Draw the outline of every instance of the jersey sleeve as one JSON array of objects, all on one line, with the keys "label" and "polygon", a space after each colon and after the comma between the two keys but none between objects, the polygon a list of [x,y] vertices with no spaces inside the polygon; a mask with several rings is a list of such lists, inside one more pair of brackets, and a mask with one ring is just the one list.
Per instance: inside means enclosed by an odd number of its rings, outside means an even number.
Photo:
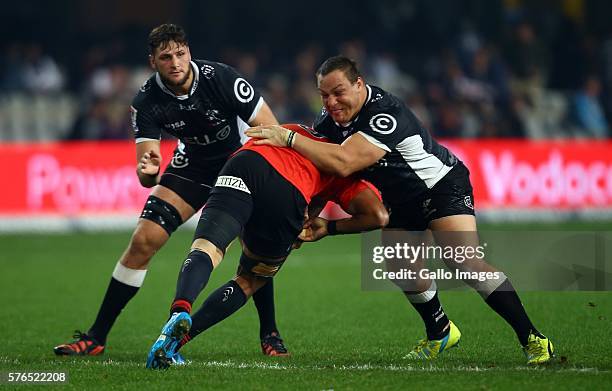
[{"label": "jersey sleeve", "polygon": [[236,113],[244,122],[249,123],[254,119],[264,102],[260,93],[243,77],[233,68],[225,64],[218,63],[216,67],[217,68],[216,74],[217,90],[219,103],[231,113]]},{"label": "jersey sleeve", "polygon": [[130,107],[131,124],[133,131],[133,133],[136,143],[152,140],[160,140],[162,132],[159,126],[154,119],[152,114],[143,103],[141,99],[140,100],[138,95],[133,101]]},{"label": "jersey sleeve", "polygon": [[368,189],[372,190],[377,195],[378,199],[382,201],[381,195],[377,188],[372,184],[366,181],[357,179],[353,177],[342,178],[338,177],[333,180],[319,195],[321,198],[337,203],[344,211],[348,212],[352,200],[360,193]]},{"label": "jersey sleeve", "polygon": [[390,152],[406,137],[408,128],[410,127],[412,122],[399,107],[393,106],[378,108],[368,110],[359,122],[359,128],[356,130],[371,143],[384,150]]}]

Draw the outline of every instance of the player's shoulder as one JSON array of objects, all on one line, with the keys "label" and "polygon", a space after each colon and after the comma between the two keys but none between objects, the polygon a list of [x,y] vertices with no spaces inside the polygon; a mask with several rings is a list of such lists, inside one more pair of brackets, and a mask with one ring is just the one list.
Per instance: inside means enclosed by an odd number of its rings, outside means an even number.
[{"label": "player's shoulder", "polygon": [[360,122],[378,133],[387,134],[392,132],[397,128],[406,128],[411,131],[418,128],[418,121],[402,100],[390,93],[378,87],[374,86],[368,85],[368,98],[359,115]]},{"label": "player's shoulder", "polygon": [[385,113],[398,115],[407,109],[406,107],[400,99],[388,92],[376,86],[371,85],[367,85],[368,93],[368,98],[364,106],[360,115],[371,116],[382,113]]},{"label": "player's shoulder", "polygon": [[142,108],[146,107],[149,102],[154,98],[156,91],[157,86],[156,85],[155,74],[152,74],[139,88],[138,92],[137,92],[132,101],[132,106],[136,108]]},{"label": "player's shoulder", "polygon": [[234,68],[227,64],[220,62],[213,61],[209,60],[199,59],[192,60],[197,67],[200,75],[200,80],[208,80],[213,81],[217,79],[229,76],[233,77],[237,74]]},{"label": "player's shoulder", "polygon": [[208,60],[200,59],[194,59],[193,62],[198,69],[199,74],[201,79],[206,80],[213,80],[221,75],[226,71],[229,66],[225,64],[218,62]]}]

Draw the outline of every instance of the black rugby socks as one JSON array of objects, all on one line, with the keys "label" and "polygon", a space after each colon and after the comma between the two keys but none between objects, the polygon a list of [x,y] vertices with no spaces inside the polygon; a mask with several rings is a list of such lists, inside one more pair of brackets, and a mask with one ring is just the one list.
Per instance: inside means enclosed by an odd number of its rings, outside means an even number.
[{"label": "black rugby socks", "polygon": [[191,329],[181,345],[192,339],[199,334],[231,315],[243,306],[248,299],[236,281],[230,280],[211,294],[205,301],[202,306],[192,317],[192,324]]},{"label": "black rugby socks", "polygon": [[[208,254],[199,250],[192,250],[184,261],[178,277],[175,299],[172,305],[170,314],[182,311],[189,312],[190,306],[207,284],[213,269],[212,260]],[[190,304],[187,307],[186,303]]]},{"label": "black rugby socks", "polygon": [[537,335],[541,335],[535,328],[528,316],[517,294],[509,280],[507,279],[486,298],[485,302],[507,322],[514,330],[521,344],[525,346],[528,340],[529,334],[533,332]]},{"label": "black rugby socks", "polygon": [[257,309],[260,322],[260,338],[261,338],[274,332],[278,332],[275,320],[274,292],[273,283],[273,278],[271,277],[267,283],[254,293],[253,298],[255,305]]}]

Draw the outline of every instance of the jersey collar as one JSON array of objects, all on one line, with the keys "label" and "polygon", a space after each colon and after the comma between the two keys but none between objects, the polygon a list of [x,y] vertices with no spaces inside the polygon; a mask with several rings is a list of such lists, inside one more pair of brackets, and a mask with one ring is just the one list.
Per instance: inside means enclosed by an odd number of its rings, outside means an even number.
[{"label": "jersey collar", "polygon": [[191,88],[189,94],[183,95],[178,96],[168,88],[166,86],[163,82],[158,72],[156,72],[155,79],[157,84],[163,92],[175,98],[180,100],[184,100],[188,98],[194,93],[199,83],[199,70],[196,64],[192,61],[190,61],[194,77]]}]

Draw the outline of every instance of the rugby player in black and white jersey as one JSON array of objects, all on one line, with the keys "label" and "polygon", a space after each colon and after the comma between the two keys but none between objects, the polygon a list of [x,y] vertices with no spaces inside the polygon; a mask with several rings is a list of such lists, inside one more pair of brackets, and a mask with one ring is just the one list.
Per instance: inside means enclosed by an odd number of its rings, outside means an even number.
[{"label": "rugby player in black and white jersey", "polygon": [[[230,66],[221,63],[203,60],[192,60],[185,32],[179,25],[165,24],[153,29],[148,37],[150,66],[156,71],[142,86],[132,103],[131,116],[136,142],[137,174],[141,184],[146,187],[153,187],[128,246],[117,263],[95,322],[86,333],[76,332],[75,341],[55,347],[54,352],[59,355],[97,355],[103,353],[108,333],[122,310],[142,285],[151,258],[166,242],[174,231],[204,205],[220,170],[230,155],[242,146],[241,131],[250,125],[277,124],[277,120],[260,94]],[[272,282],[253,296],[259,313],[262,350],[266,355],[286,355],[287,351],[282,342],[275,323]],[[174,136],[180,140],[171,161],[165,171],[161,172],[160,139],[163,131]],[[203,267],[213,268],[212,264]]]},{"label": "rugby player in black and white jersey", "polygon": [[[279,126],[263,126],[248,130],[246,135],[262,139],[258,143],[292,147],[312,161],[320,170],[337,175],[347,176],[357,172],[381,191],[384,201],[390,211],[390,220],[387,229],[411,231],[423,231],[423,240],[431,233],[439,246],[479,246],[472,191],[468,169],[448,150],[436,142],[408,108],[396,97],[377,87],[366,84],[354,61],[341,55],[326,60],[316,72],[318,87],[324,107],[314,124],[316,131],[337,144],[316,143]],[[536,329],[527,315],[515,290],[505,275],[480,259],[473,258],[460,263],[449,260],[448,265],[456,269],[480,273],[497,273],[498,278],[485,280],[469,279],[463,280],[478,291],[488,305],[508,322],[515,331],[530,364],[537,364],[549,361],[553,355],[553,347],[549,340]],[[406,357],[413,359],[433,359],[446,350],[457,345],[461,335],[458,328],[447,317],[439,301],[435,279],[420,279],[411,282],[394,280],[423,319],[427,334]],[[417,262],[416,266],[422,267],[424,262]]]}]

